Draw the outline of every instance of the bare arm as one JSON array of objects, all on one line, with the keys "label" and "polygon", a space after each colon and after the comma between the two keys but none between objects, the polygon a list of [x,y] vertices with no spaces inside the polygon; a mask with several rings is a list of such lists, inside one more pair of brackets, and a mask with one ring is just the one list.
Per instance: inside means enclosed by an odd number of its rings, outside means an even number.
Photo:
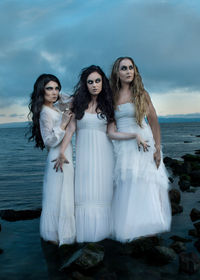
[{"label": "bare arm", "polygon": [[160,127],[158,121],[157,115],[154,107],[151,101],[149,94],[146,91],[146,96],[148,104],[147,118],[152,131],[153,136],[155,143],[156,152],[154,154],[154,159],[156,163],[157,168],[159,167],[161,158],[160,153]]},{"label": "bare arm", "polygon": [[56,171],[58,171],[60,167],[61,172],[63,171],[62,167],[64,163],[69,163],[69,162],[65,156],[64,153],[67,147],[71,141],[71,140],[76,128],[76,122],[74,114],[71,119],[69,124],[66,129],[65,135],[60,146],[60,149],[59,156],[51,162],[55,162],[54,169],[56,169]]},{"label": "bare arm", "polygon": [[138,145],[139,151],[140,149],[140,145],[142,145],[144,151],[148,151],[148,149],[149,145],[144,141],[143,140],[138,134],[134,133],[132,133],[118,132],[116,126],[114,122],[108,124],[107,131],[108,137],[113,140],[123,140],[136,139]]}]

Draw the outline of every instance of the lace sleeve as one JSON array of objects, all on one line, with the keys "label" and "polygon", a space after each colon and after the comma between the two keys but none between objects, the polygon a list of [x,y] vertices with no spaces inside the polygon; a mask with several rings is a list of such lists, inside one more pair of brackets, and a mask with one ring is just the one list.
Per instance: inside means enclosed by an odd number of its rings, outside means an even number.
[{"label": "lace sleeve", "polygon": [[44,144],[47,148],[56,147],[62,140],[65,134],[65,130],[63,130],[59,127],[61,126],[55,126],[53,125],[53,121],[51,115],[46,112],[42,111],[40,114],[40,129],[42,137]]}]

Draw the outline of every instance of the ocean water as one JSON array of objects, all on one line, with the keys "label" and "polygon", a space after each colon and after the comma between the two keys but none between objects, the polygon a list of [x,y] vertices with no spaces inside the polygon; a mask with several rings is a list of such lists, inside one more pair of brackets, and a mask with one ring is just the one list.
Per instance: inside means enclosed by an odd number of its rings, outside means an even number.
[{"label": "ocean water", "polygon": [[[42,185],[45,164],[47,153],[46,149],[42,151],[34,147],[34,143],[29,143],[25,137],[25,128],[0,128],[0,137],[1,141],[0,150],[0,210],[5,209],[13,209],[17,210],[24,209],[33,209],[41,207]],[[194,123],[162,123],[161,128],[163,155],[175,158],[179,158],[186,153],[194,153],[195,149],[200,149],[200,138],[195,136],[200,134],[200,123]],[[190,142],[185,144],[184,141]]]},{"label": "ocean water", "polygon": [[[5,209],[13,209],[17,210],[34,209],[41,207],[42,191],[42,184],[47,151],[42,151],[33,147],[33,143],[28,143],[25,137],[25,128],[0,128],[0,137],[1,141],[0,150],[0,210]],[[2,229],[0,233],[0,248],[4,250],[3,254],[0,254],[0,280],[7,280],[13,279],[22,280],[27,279],[31,280],[40,279],[46,280],[50,279],[57,280],[67,279],[67,276],[59,271],[60,264],[59,259],[58,250],[41,242],[39,231],[39,218],[34,220],[11,222],[0,220]],[[200,138],[195,136],[200,134],[200,122],[198,123],[161,123],[163,154],[178,159],[187,152],[193,154],[196,149],[200,149]],[[176,234],[186,238],[190,238],[193,241],[186,244],[188,251],[194,251],[198,254],[193,244],[195,239],[188,235],[188,229],[194,228],[189,216],[191,209],[200,207],[200,188],[194,193],[181,193],[181,203],[185,210],[180,214],[173,217],[171,232],[162,235],[167,245],[171,243],[169,236]],[[166,273],[173,270],[176,279],[190,279],[186,277],[179,278],[177,269],[178,263],[178,259],[171,265],[160,268],[151,268],[156,271],[160,270]],[[129,264],[136,273],[146,269],[148,280],[156,280],[152,277],[148,276],[148,269],[144,268],[140,262],[133,259],[133,263]],[[200,279],[200,274],[189,276],[191,280],[195,280]],[[177,178],[173,183],[177,185]],[[184,143],[185,140],[190,143]]]}]

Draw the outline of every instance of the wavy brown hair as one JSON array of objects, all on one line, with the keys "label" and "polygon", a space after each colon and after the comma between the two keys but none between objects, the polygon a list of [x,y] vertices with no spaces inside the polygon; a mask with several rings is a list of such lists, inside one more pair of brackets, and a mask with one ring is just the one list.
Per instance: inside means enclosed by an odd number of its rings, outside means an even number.
[{"label": "wavy brown hair", "polygon": [[115,109],[116,109],[119,97],[119,92],[121,88],[121,84],[119,76],[119,66],[121,61],[125,59],[127,59],[131,61],[133,65],[134,69],[134,76],[133,80],[130,84],[130,88],[132,93],[132,96],[131,101],[135,104],[136,114],[136,120],[139,126],[142,127],[142,121],[147,112],[148,104],[148,102],[146,94],[140,73],[139,72],[138,68],[131,57],[121,57],[117,58],[113,65],[110,80],[110,84],[113,94],[114,103]]}]

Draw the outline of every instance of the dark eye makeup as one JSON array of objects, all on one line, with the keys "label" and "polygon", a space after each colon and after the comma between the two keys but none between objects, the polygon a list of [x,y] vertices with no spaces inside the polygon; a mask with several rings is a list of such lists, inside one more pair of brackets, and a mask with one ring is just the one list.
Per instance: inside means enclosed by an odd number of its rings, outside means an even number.
[{"label": "dark eye makeup", "polygon": [[133,65],[128,66],[130,67],[124,66],[122,66],[120,70],[126,71],[129,67],[129,70],[132,70],[133,69]]},{"label": "dark eye makeup", "polygon": [[[50,87],[45,87],[46,90],[51,91],[55,88],[48,86]],[[54,89],[59,91],[60,90],[59,87],[54,87],[56,88]]]},{"label": "dark eye makeup", "polygon": [[[95,82],[92,80],[88,80],[87,83],[89,84],[93,84]],[[101,82],[101,80],[102,79],[98,78],[94,81],[97,83]]]}]

